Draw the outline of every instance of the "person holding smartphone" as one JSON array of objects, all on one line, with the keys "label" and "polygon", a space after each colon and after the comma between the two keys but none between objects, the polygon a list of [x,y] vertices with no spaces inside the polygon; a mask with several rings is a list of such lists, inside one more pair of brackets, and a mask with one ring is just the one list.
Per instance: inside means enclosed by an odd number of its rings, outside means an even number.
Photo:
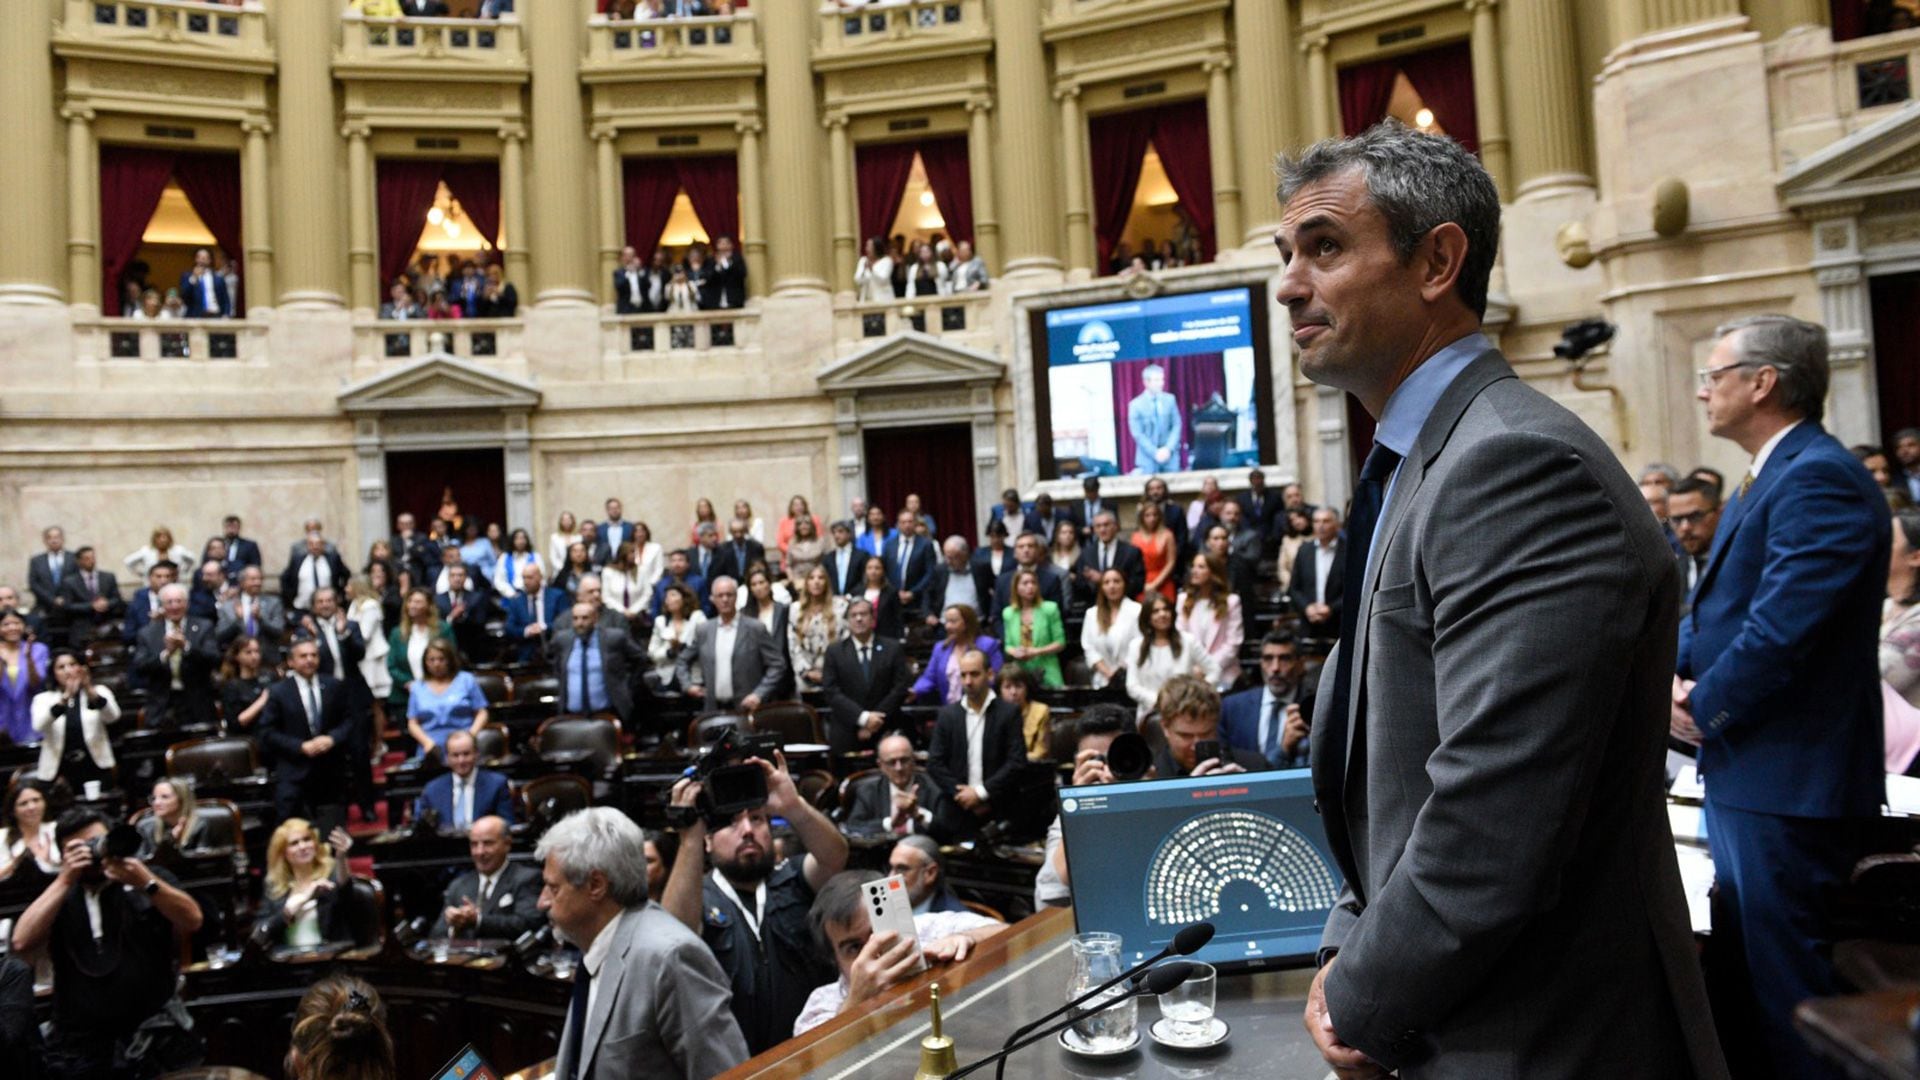
[{"label": "person holding smartphone", "polygon": [[1164,778],[1264,771],[1270,767],[1266,759],[1256,752],[1230,747],[1221,740],[1219,729],[1221,697],[1209,683],[1197,676],[1183,675],[1169,680],[1162,688],[1155,704],[1165,736],[1165,743],[1155,754],[1155,776]]}]

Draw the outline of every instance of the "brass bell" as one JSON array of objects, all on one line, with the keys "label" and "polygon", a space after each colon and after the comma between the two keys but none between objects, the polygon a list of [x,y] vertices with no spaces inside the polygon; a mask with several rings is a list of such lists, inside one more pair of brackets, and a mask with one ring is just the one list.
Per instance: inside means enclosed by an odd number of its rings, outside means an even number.
[{"label": "brass bell", "polygon": [[932,1014],[932,1033],[921,1040],[920,1065],[914,1080],[943,1080],[958,1069],[954,1041],[943,1034],[939,998],[939,985],[935,983],[930,986],[930,1002]]}]

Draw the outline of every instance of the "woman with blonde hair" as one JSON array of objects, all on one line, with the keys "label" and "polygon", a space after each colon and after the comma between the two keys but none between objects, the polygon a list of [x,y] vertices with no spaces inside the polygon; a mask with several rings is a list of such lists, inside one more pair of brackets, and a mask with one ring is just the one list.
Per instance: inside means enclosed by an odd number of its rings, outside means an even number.
[{"label": "woman with blonde hair", "polygon": [[349,881],[345,856],[353,844],[345,829],[336,827],[323,845],[313,825],[303,818],[288,818],[271,835],[266,856],[265,911],[256,924],[255,934],[275,946],[308,947],[349,938],[343,902]]},{"label": "woman with blonde hair", "polygon": [[798,597],[792,603],[787,624],[788,643],[792,666],[802,690],[818,688],[824,680],[824,660],[828,648],[849,632],[845,622],[846,598],[833,593],[826,568],[816,563],[803,580]]},{"label": "woman with blonde hair", "polygon": [[375,580],[373,566],[382,567],[378,572],[384,574],[384,564],[372,564],[368,575],[352,579],[347,590],[351,600],[347,616],[359,626],[366,651],[357,666],[372,695],[372,732],[384,732],[386,721],[385,703],[392,689],[392,674],[387,660],[392,646],[388,632],[383,582]]},{"label": "woman with blonde hair", "polygon": [[556,577],[562,567],[566,566],[568,559],[568,550],[572,544],[581,540],[576,516],[571,511],[561,511],[555,529],[549,538],[548,554],[550,564],[554,569]]},{"label": "woman with blonde hair", "polygon": [[1138,512],[1138,528],[1129,539],[1131,544],[1141,552],[1145,568],[1145,591],[1159,593],[1170,601],[1174,599],[1176,590],[1173,576],[1177,561],[1177,538],[1166,522],[1164,508],[1158,503],[1149,501],[1142,504]]},{"label": "woman with blonde hair", "polygon": [[1082,626],[1081,645],[1090,673],[1091,685],[1097,689],[1104,688],[1118,678],[1128,663],[1130,647],[1139,635],[1140,604],[1126,595],[1127,583],[1124,572],[1110,567],[1101,576],[1094,605],[1088,612]]},{"label": "woman with blonde hair", "polygon": [[744,521],[748,523],[748,534],[757,542],[764,544],[764,521],[755,515],[749,501],[745,499],[736,499],[733,505],[733,518]]},{"label": "woman with blonde hair", "polygon": [[142,857],[148,857],[165,843],[183,852],[207,846],[209,829],[206,821],[197,815],[197,801],[191,784],[179,778],[162,777],[154,783],[148,802],[151,813],[137,821],[136,827],[147,844]]},{"label": "woman with blonde hair", "polygon": [[[793,531],[786,543],[782,544],[785,564],[784,573],[790,581],[802,581],[813,568],[822,565],[827,552],[827,543],[821,535],[813,517],[807,516],[793,522]],[[783,528],[786,523],[789,519],[783,519]]]},{"label": "woman with blonde hair", "polygon": [[[813,537],[820,537],[825,527],[820,518],[811,512],[808,499],[804,495],[796,494],[790,499],[786,515],[778,523],[776,533],[777,545],[784,553],[788,550],[802,522],[810,523]],[[789,576],[795,576],[790,571]]]},{"label": "woman with blonde hair", "polygon": [[1214,685],[1217,690],[1227,690],[1240,676],[1239,651],[1244,639],[1244,626],[1240,598],[1230,591],[1227,564],[1219,556],[1204,552],[1195,555],[1190,565],[1188,588],[1178,597],[1177,629],[1190,636],[1211,658],[1218,672]]},{"label": "woman with blonde hair", "polygon": [[1037,570],[1029,568],[1015,570],[1009,591],[1009,604],[1003,609],[1002,620],[1006,658],[1019,663],[1045,687],[1057,689],[1065,686],[1058,657],[1065,651],[1066,637],[1062,615],[1057,604],[1043,598]]},{"label": "woman with blonde hair", "polygon": [[148,544],[138,549],[126,557],[123,562],[139,580],[146,580],[153,565],[162,561],[170,561],[177,566],[175,581],[188,585],[196,580],[192,573],[197,563],[188,549],[176,543],[170,529],[163,525],[154,527]]},{"label": "woman with blonde hair", "polygon": [[432,596],[426,589],[416,588],[406,595],[399,624],[390,633],[388,663],[392,686],[388,699],[389,704],[403,706],[408,703],[413,682],[425,675],[424,660],[428,645],[434,641],[453,642],[448,629],[442,621]]}]

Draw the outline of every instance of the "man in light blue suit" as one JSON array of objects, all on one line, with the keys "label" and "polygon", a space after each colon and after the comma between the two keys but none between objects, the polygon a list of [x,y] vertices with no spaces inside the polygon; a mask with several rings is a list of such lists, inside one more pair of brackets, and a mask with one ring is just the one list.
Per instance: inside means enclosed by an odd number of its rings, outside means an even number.
[{"label": "man in light blue suit", "polygon": [[484,817],[496,816],[509,823],[515,820],[514,802],[509,782],[502,774],[478,767],[477,739],[469,732],[459,730],[448,737],[444,753],[450,771],[435,778],[426,785],[415,806],[416,818],[428,810],[434,811],[442,829],[465,830]]},{"label": "man in light blue suit", "polygon": [[1780,1077],[1839,1077],[1840,1069],[1815,1058],[1793,1028],[1796,1003],[1840,992],[1828,951],[1834,933],[1822,897],[1867,851],[1869,829],[1884,799],[1883,719],[1876,643],[1892,535],[1888,508],[1870,473],[1820,425],[1829,378],[1827,335],[1822,326],[1769,314],[1722,326],[1699,389],[1711,433],[1736,443],[1753,458],[1726,509],[1679,632],[1672,735],[1697,745],[1706,791],[1706,821],[1720,899],[1714,930],[1742,948],[1761,1017],[1758,1041]]},{"label": "man in light blue suit", "polygon": [[1135,473],[1148,474],[1177,471],[1180,467],[1179,452],[1181,425],[1178,405],[1174,396],[1165,392],[1165,371],[1159,364],[1150,364],[1142,371],[1143,391],[1130,402],[1128,408],[1128,429],[1135,443]]}]

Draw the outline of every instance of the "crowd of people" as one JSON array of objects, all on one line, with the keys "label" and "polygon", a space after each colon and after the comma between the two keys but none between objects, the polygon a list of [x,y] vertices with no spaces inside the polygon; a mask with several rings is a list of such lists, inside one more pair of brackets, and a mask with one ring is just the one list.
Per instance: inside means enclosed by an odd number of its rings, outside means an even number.
[{"label": "crowd of people", "polygon": [[497,252],[474,257],[448,256],[446,274],[441,274],[441,257],[425,252],[389,285],[388,296],[378,312],[381,320],[443,320],[469,318],[513,318],[518,308],[517,289],[506,278]]},{"label": "crowd of people", "polygon": [[977,255],[970,240],[954,242],[937,232],[927,240],[910,243],[904,235],[896,234],[889,238],[869,237],[864,243],[853,273],[857,301],[864,303],[886,301],[892,299],[941,296],[981,291],[987,288],[991,277],[984,260]]},{"label": "crowd of people", "polygon": [[666,247],[656,247],[649,259],[643,262],[635,246],[624,247],[611,280],[617,314],[737,309],[746,304],[747,265],[730,235],[715,238],[711,251],[704,242],[691,244],[678,259]]}]

